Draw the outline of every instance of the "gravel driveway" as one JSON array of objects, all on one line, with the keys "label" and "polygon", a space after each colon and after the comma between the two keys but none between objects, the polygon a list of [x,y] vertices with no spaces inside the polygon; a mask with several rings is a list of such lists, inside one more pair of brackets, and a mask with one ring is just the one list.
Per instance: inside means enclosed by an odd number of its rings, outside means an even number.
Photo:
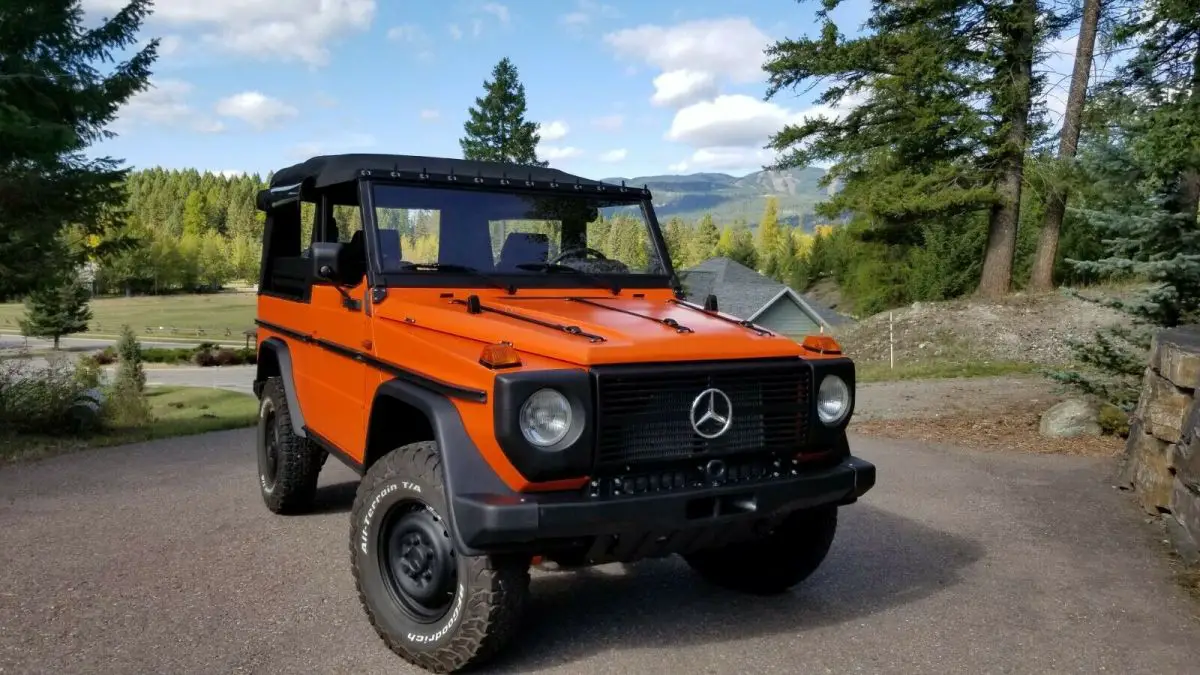
[{"label": "gravel driveway", "polygon": [[[1152,533],[1123,494],[1109,487],[1110,462],[1086,458],[955,451],[854,437],[855,450],[879,466],[879,485],[863,501],[844,510],[843,525],[827,563],[808,583],[781,599],[757,600],[714,589],[697,580],[677,558],[570,574],[535,573],[533,603],[522,638],[490,672],[543,673],[1111,672],[1160,674],[1193,672],[1200,661],[1200,623],[1189,617],[1197,608],[1174,583]],[[360,611],[348,565],[347,538],[353,474],[332,460],[323,476],[322,513],[288,518],[269,515],[256,493],[250,431],[236,431],[87,452],[0,470],[0,672],[345,673],[415,673],[382,646]]]}]

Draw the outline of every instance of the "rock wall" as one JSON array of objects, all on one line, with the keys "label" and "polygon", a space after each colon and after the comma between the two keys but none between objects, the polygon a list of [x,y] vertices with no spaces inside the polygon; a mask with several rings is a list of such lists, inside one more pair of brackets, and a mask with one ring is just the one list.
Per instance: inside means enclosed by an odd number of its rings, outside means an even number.
[{"label": "rock wall", "polygon": [[1125,487],[1132,488],[1144,508],[1151,513],[1164,515],[1171,536],[1180,554],[1193,561],[1200,560],[1200,399],[1200,325],[1163,330],[1155,337],[1138,404],[1132,416],[1121,478]]}]

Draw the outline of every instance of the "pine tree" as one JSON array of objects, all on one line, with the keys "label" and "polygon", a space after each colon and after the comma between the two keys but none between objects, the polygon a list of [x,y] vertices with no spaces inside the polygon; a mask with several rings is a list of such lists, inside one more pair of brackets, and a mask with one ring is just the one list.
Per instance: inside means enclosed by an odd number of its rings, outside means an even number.
[{"label": "pine tree", "polygon": [[20,322],[22,333],[27,336],[53,338],[53,349],[57,350],[62,336],[86,331],[92,315],[89,305],[90,294],[88,288],[74,279],[41,287],[30,293],[26,300],[26,318]]},{"label": "pine tree", "polygon": [[1103,277],[1133,277],[1148,280],[1152,286],[1135,301],[1106,301],[1129,316],[1130,323],[1098,333],[1093,342],[1076,344],[1076,357],[1084,367],[1073,372],[1055,373],[1056,378],[1129,409],[1135,404],[1152,336],[1157,330],[1200,321],[1200,122],[1200,17],[1193,0],[1164,0],[1153,3],[1115,31],[1117,44],[1136,43],[1136,51],[1097,96],[1100,119],[1079,162],[1087,180],[1099,187],[1089,191],[1092,198],[1077,210],[1099,234],[1107,255],[1095,261],[1066,260],[1074,268]]},{"label": "pine tree", "polygon": [[526,109],[525,88],[513,63],[505,56],[492,70],[492,80],[484,82],[485,96],[476,98],[474,107],[468,109],[469,119],[464,125],[465,135],[460,141],[464,159],[505,162],[531,166],[548,166],[548,162],[538,161],[535,148],[540,140],[537,123],[525,120]]},{"label": "pine tree", "polygon": [[[1073,69],[1073,73],[1060,135],[1058,158],[1059,164],[1069,164],[1075,157],[1087,91],[1087,86],[1101,10],[1101,0],[1084,0],[1083,10]],[[1053,272],[1058,251],[1060,233],[1066,209],[1067,191],[1060,176],[1050,187],[1045,199],[1046,206],[1029,284],[1031,289],[1041,291],[1050,290],[1053,286]],[[1059,169],[1064,173],[1065,166]]]},{"label": "pine tree", "polygon": [[139,28],[150,11],[150,0],[131,0],[110,19],[86,28],[80,0],[49,2],[42,0],[5,0],[0,7],[0,120],[0,298],[24,295],[45,282],[48,270],[69,270],[82,262],[82,253],[70,249],[59,236],[71,225],[82,229],[84,234],[100,234],[106,225],[119,220],[125,194],[121,181],[127,174],[115,158],[86,156],[87,147],[112,134],[106,129],[121,105],[146,88],[159,41],[153,40],[125,61],[112,64],[112,54],[132,47],[139,38]]},{"label": "pine tree", "polygon": [[783,235],[782,229],[778,220],[778,198],[770,195],[766,200],[764,212],[758,227],[758,248],[768,257],[776,250]]},{"label": "pine tree", "polygon": [[787,125],[771,138],[770,146],[782,154],[774,169],[826,162],[833,164],[821,184],[839,183],[843,188],[818,207],[818,215],[833,218],[852,212],[869,225],[874,240],[898,246],[919,246],[922,233],[913,225],[935,219],[961,226],[986,217],[990,231],[978,291],[992,297],[1009,290],[1022,186],[1024,153],[1043,125],[1029,109],[1045,83],[1034,71],[1042,43],[1058,36],[1072,18],[1053,2],[1029,0],[917,0],[901,3],[873,3],[863,33],[846,39],[831,18],[842,0],[826,0],[816,12],[822,27],[814,39],[782,40],[767,49],[768,99],[783,89],[829,84],[816,103],[834,106],[854,101],[841,117],[809,118],[801,124]]},{"label": "pine tree", "polygon": [[697,227],[695,237],[693,241],[692,260],[697,264],[705,261],[720,254],[721,231],[717,227],[711,215],[706,213],[701,219]]}]

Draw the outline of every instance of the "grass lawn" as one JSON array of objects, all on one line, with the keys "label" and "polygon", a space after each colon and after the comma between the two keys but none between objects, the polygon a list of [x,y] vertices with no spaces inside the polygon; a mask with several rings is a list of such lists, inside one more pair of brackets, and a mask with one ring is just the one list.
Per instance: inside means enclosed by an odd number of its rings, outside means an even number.
[{"label": "grass lawn", "polygon": [[[97,298],[90,303],[93,315],[87,335],[116,336],[122,324],[128,323],[137,335],[144,337],[163,338],[175,337],[227,342],[233,347],[245,340],[241,332],[253,328],[257,295],[246,292],[223,292],[211,294],[180,295],[122,298]],[[0,307],[0,331],[19,333],[19,321],[24,315],[24,306],[19,303],[2,303]],[[207,333],[203,336],[197,336],[196,328],[203,328]],[[159,326],[174,330],[157,330]]]},{"label": "grass lawn", "polygon": [[1041,370],[1041,365],[1025,362],[989,361],[932,361],[921,363],[898,364],[893,370],[888,363],[878,362],[856,363],[856,381],[860,383],[906,380],[956,378],[961,377],[990,377],[1006,375],[1035,374]]},{"label": "grass lawn", "polygon": [[115,428],[87,438],[0,435],[0,462],[39,458],[80,449],[118,445],[129,443],[253,426],[257,416],[257,399],[251,395],[226,390],[198,387],[147,387],[147,396],[154,419],[148,426],[140,428]]}]

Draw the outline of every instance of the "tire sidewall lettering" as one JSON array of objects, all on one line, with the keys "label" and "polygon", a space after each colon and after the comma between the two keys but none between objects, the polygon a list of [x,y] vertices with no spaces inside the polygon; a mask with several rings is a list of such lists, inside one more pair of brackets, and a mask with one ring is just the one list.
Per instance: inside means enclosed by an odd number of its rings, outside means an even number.
[{"label": "tire sidewall lettering", "polygon": [[[373,493],[354,532],[355,541],[354,552],[371,578],[369,593],[378,593],[381,600],[388,597],[381,584],[382,571],[374,548],[377,544],[384,513],[399,502],[409,499],[420,501],[425,508],[431,508],[439,517],[443,517],[444,502],[440,493],[426,484],[415,480],[394,478]],[[453,637],[455,628],[460,625],[466,610],[466,585],[461,581],[457,585],[454,603],[441,622],[427,626],[415,626],[402,616],[398,609],[390,608],[380,614],[378,618],[388,625],[395,636],[424,650]],[[464,573],[458,560],[460,576]],[[388,599],[383,601],[390,605],[392,601]],[[418,631],[428,627],[428,632]]]},{"label": "tire sidewall lettering", "polygon": [[455,602],[448,619],[438,630],[430,634],[426,634],[411,632],[406,633],[406,639],[414,644],[427,645],[439,642],[448,635],[458,624],[462,616],[466,593],[464,585],[460,582],[457,587]]}]

